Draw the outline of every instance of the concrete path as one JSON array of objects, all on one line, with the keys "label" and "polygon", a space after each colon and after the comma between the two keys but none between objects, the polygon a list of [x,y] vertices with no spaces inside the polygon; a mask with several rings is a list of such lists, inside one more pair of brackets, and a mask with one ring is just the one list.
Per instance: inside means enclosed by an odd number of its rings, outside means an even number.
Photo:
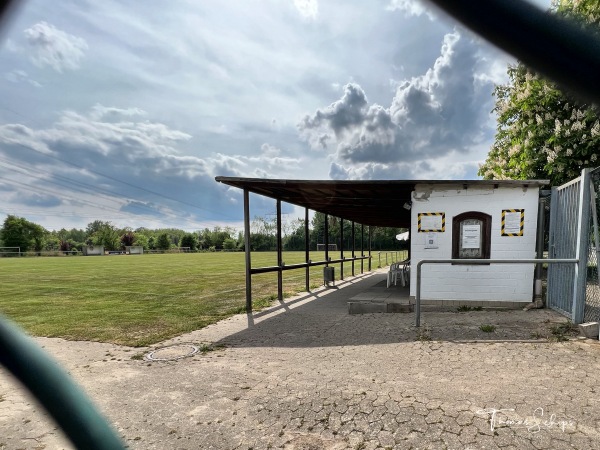
[{"label": "concrete path", "polygon": [[[262,312],[238,316],[156,346],[193,344],[197,346],[210,344],[210,351],[170,362],[152,362],[138,358],[152,349],[133,349],[114,345],[41,338],[36,339],[63,364],[106,414],[130,448],[141,449],[396,449],[585,449],[600,448],[600,345],[597,341],[574,339],[564,342],[549,342],[565,319],[552,311],[489,311],[423,310],[421,330],[414,327],[414,314],[386,314],[348,315],[346,301],[378,288],[385,275],[380,271],[313,294],[296,297]],[[0,449],[51,449],[72,448],[35,403],[0,368]],[[155,352],[163,357],[175,355],[183,346]],[[482,332],[480,325],[495,325],[495,332]]]}]

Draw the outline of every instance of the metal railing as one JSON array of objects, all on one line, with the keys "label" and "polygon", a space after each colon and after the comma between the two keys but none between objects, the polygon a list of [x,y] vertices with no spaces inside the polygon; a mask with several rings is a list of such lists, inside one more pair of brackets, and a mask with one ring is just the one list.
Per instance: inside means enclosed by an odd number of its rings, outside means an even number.
[{"label": "metal railing", "polygon": [[[401,253],[404,260],[407,256],[409,251],[405,250],[399,250],[395,251],[378,251],[378,263],[379,267],[389,266],[392,263],[400,261]],[[382,254],[385,259],[385,264],[382,265]],[[389,261],[387,260],[389,255]]]},{"label": "metal railing", "polygon": [[417,263],[417,272],[415,305],[416,309],[416,319],[415,323],[416,327],[420,327],[421,285],[421,278],[422,266],[425,264],[445,264],[468,265],[510,264],[537,264],[541,263],[546,264],[579,264],[579,259],[572,258],[570,259],[523,259],[517,260],[495,259],[428,259],[422,260]]}]

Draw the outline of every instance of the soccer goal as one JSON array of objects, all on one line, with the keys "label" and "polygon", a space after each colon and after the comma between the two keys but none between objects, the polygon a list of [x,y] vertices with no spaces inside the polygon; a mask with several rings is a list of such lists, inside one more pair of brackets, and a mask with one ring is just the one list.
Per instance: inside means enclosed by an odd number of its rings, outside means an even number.
[{"label": "soccer goal", "polygon": [[20,256],[21,254],[20,247],[0,247],[0,256]]},{"label": "soccer goal", "polygon": [[[338,249],[337,244],[328,244],[328,245],[327,249],[330,251],[335,251]],[[326,247],[325,248],[325,244],[317,244],[317,251],[325,251]]]}]

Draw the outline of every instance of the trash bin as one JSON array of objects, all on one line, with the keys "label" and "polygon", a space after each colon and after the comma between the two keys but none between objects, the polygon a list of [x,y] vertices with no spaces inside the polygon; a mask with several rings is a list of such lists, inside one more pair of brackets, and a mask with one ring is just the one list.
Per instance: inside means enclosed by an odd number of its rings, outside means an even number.
[{"label": "trash bin", "polygon": [[324,267],[323,271],[324,281],[324,285],[329,287],[329,283],[333,283],[335,286],[335,282],[334,267]]}]

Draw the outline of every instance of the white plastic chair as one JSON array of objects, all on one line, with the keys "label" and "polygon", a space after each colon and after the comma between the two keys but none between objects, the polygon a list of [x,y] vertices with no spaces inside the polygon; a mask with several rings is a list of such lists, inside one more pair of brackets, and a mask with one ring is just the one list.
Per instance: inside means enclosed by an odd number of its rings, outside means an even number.
[{"label": "white plastic chair", "polygon": [[409,284],[410,276],[410,260],[404,260],[402,264],[402,272],[401,277],[402,275],[402,286],[405,286]]},{"label": "white plastic chair", "polygon": [[400,275],[402,284],[404,287],[404,280],[402,276],[402,270],[404,270],[400,267],[400,263],[392,263],[390,266],[387,276],[387,287],[389,288],[392,283],[395,285],[397,284],[398,276],[399,275]]}]

